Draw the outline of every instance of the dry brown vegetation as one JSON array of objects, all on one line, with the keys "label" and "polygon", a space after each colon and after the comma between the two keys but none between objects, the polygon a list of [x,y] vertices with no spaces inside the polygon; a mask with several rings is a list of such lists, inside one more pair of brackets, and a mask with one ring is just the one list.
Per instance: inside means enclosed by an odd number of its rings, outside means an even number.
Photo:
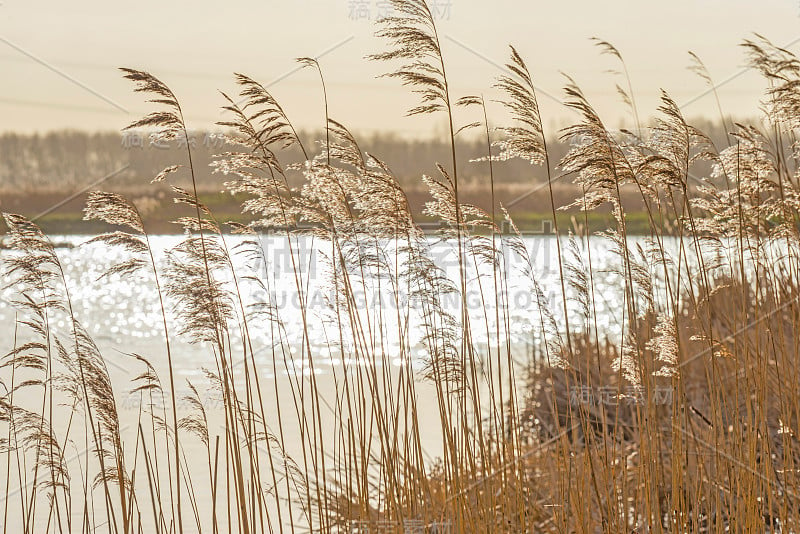
[{"label": "dry brown vegetation", "polygon": [[[458,252],[458,274],[450,280],[431,256],[431,244],[410,207],[409,195],[383,160],[364,152],[345,126],[329,117],[321,152],[298,164],[283,161],[287,147],[310,154],[280,105],[258,81],[236,74],[238,96],[225,96],[231,150],[211,162],[230,192],[242,196],[250,222],[226,227],[198,197],[198,165],[188,144],[184,156],[154,178],[167,183],[181,175],[185,185],[170,192],[187,213],[178,221],[187,234],[162,267],[154,260],[148,230],[135,203],[118,194],[93,192],[85,216],[118,228],[93,239],[131,254],[111,271],[127,276],[151,270],[161,311],[168,376],[158,377],[152,355],[137,356],[133,390],[146,399],[133,427],[122,427],[115,392],[102,355],[76,316],[58,255],[41,229],[21,216],[5,214],[11,251],[3,255],[11,282],[20,288],[18,338],[2,362],[0,451],[6,488],[2,514],[5,531],[112,532],[401,532],[408,527],[430,532],[796,532],[800,528],[798,328],[800,324],[800,235],[797,224],[800,190],[795,134],[800,124],[800,60],[760,38],[743,43],[749,63],[769,82],[762,125],[731,125],[730,144],[720,148],[687,122],[667,93],[652,126],[634,125],[629,135],[611,135],[579,88],[568,83],[565,100],[583,119],[561,133],[575,142],[560,161],[550,160],[531,73],[512,47],[508,75],[496,82],[515,123],[498,134],[488,127],[486,102],[478,96],[453,96],[432,17],[424,0],[393,0],[398,16],[384,20],[380,31],[390,48],[372,59],[400,64],[391,74],[420,94],[420,104],[410,112],[447,117],[451,152],[435,174],[422,178],[429,192],[426,216],[442,223],[442,234]],[[304,334],[298,347],[287,341],[275,302],[250,302],[238,289],[248,275],[233,268],[233,254],[266,255],[254,234],[269,228],[292,243],[311,235],[330,248],[329,352],[340,356],[332,394],[315,371],[322,359],[306,331],[316,328],[302,306]],[[503,212],[493,181],[494,171],[511,157],[526,160],[549,180],[566,172],[581,194],[566,200],[555,187],[541,190],[556,226],[561,310],[550,308],[520,235],[497,228]],[[167,140],[188,136],[179,101],[166,84],[146,72],[124,69],[124,75],[159,108],[128,128],[149,128]],[[485,210],[469,203],[456,141],[466,115],[479,117],[469,127],[485,137],[490,199]],[[206,344],[213,359],[204,384],[191,385],[189,414],[178,413],[172,341],[178,334]],[[588,243],[609,243],[620,282],[619,322],[605,328],[598,314],[597,268]],[[521,353],[508,310],[511,279],[523,278],[537,305],[533,355]],[[292,357],[308,372],[287,375],[292,402],[282,403],[277,379],[264,380],[250,334],[256,329],[272,331],[270,366],[276,377]],[[613,224],[604,233],[569,235],[556,215],[564,204],[583,209],[578,220],[597,208],[610,210]],[[354,294],[376,280],[390,288],[397,316],[391,322],[381,306],[360,308]],[[647,240],[636,244],[628,238],[625,197],[632,190],[647,216]],[[422,412],[435,414],[442,456],[432,462],[424,458]],[[468,310],[467,291],[478,283],[490,288],[481,309],[488,334],[482,337]],[[222,401],[218,415],[207,413],[197,389],[216,391]],[[307,277],[292,255],[295,291],[303,296]],[[689,187],[697,164],[714,171],[700,187]],[[76,443],[86,445],[78,469],[67,462]],[[228,229],[252,238],[233,250]],[[450,313],[441,303],[455,294],[461,311]],[[419,404],[419,390],[431,388],[435,403]],[[412,365],[413,348],[423,347],[424,367]],[[288,427],[299,428],[300,446],[289,446]],[[616,48],[599,40],[601,50],[623,61]],[[324,73],[317,60],[303,58],[304,66]],[[399,342],[399,356],[387,353],[390,338]],[[166,310],[173,310],[180,326],[173,332]],[[508,272],[506,257],[516,258],[519,272]],[[289,176],[303,176],[303,186],[293,186]]]}]

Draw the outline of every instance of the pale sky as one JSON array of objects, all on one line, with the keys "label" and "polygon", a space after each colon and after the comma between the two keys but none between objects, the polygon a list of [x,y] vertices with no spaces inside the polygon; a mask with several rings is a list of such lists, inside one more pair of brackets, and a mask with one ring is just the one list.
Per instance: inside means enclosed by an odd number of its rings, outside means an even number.
[{"label": "pale sky", "polygon": [[[427,135],[443,126],[435,116],[404,118],[405,110],[416,102],[396,80],[374,78],[389,66],[366,61],[364,55],[382,50],[385,44],[372,37],[376,26],[364,17],[377,17],[381,0],[306,0],[246,2],[151,1],[121,2],[98,1],[0,0],[0,131],[45,131],[61,129],[117,130],[150,109],[115,68],[125,66],[151,71],[171,87],[181,100],[192,129],[213,128],[223,101],[217,90],[236,91],[231,72],[243,72],[269,85],[298,128],[322,128],[324,115],[318,78],[311,70],[296,71],[296,56],[318,56],[327,78],[331,116],[358,132],[395,132],[402,135]],[[628,112],[616,95],[615,84],[622,80],[606,70],[618,67],[611,57],[601,55],[588,39],[596,35],[613,43],[625,57],[642,118],[654,116],[660,87],[666,89],[680,105],[705,92],[704,83],[687,69],[690,49],[704,60],[717,84],[729,79],[718,90],[726,114],[751,117],[757,114],[763,82],[755,72],[746,71],[740,41],[756,32],[793,51],[800,52],[800,2],[796,0],[619,0],[523,1],[431,0],[437,15],[454,96],[479,93],[496,98],[491,86],[507,56],[507,44],[513,43],[526,60],[538,85],[546,128],[562,127],[575,115],[546,95],[563,98],[563,72],[573,76],[610,127],[618,127]],[[683,107],[686,117],[718,116],[711,94]],[[500,109],[490,108],[496,122],[504,122]]]}]

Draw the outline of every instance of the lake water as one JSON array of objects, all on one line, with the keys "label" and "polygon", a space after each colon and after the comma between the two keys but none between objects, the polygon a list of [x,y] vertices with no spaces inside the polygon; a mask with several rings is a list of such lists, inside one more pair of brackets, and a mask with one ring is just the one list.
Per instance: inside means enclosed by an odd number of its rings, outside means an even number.
[{"label": "lake water", "polygon": [[[152,273],[147,269],[126,277],[114,276],[101,278],[102,274],[113,265],[130,257],[125,251],[96,243],[85,244],[89,238],[84,236],[53,236],[69,287],[75,314],[103,351],[112,369],[117,361],[126,361],[116,351],[135,352],[152,358],[156,365],[163,350],[163,325]],[[302,337],[302,317],[288,240],[281,236],[264,236],[260,238],[266,259],[232,255],[246,303],[270,301],[275,305],[285,328],[288,345],[298,346]],[[295,261],[303,280],[309,317],[316,325],[330,322],[330,304],[333,292],[326,244],[306,236],[293,243]],[[530,289],[530,282],[521,271],[521,261],[507,252],[508,292],[508,312],[513,319],[512,335],[521,343],[532,342],[531,332],[539,322],[535,298]],[[535,276],[556,319],[560,321],[563,316],[555,239],[548,236],[528,236],[524,240]],[[595,239],[590,244],[598,314],[609,326],[617,319],[619,288],[618,276],[609,271],[617,258],[609,252],[609,243]],[[468,277],[467,306],[478,338],[485,334],[486,314],[486,307],[493,308],[495,288],[487,269],[482,266],[476,270],[467,253],[469,270]],[[15,310],[11,304],[17,289],[13,286],[0,290],[0,350],[10,349],[13,338]],[[208,349],[179,338],[176,364],[180,373],[188,378],[196,375]],[[359,307],[396,309],[386,283],[379,289],[374,282],[353,290]],[[430,256],[453,282],[459,278],[454,244],[431,239]],[[163,268],[165,261],[165,252],[180,242],[182,236],[156,236],[151,238],[157,261]],[[309,333],[312,345],[324,350],[331,345],[323,328],[312,328]],[[442,300],[444,307],[457,316],[460,312],[460,295],[453,294]],[[255,328],[250,332],[255,342],[268,343],[270,334]],[[244,240],[240,236],[227,236],[227,244],[232,251]],[[266,289],[243,280],[251,275],[265,282]],[[174,314],[169,313],[169,326],[172,333],[179,329]],[[7,275],[1,279],[4,286],[11,280]],[[11,254],[9,250],[0,250],[0,256]],[[582,251],[586,262],[587,250]],[[384,322],[391,320],[387,313]]]},{"label": "lake water", "polygon": [[[336,418],[330,401],[336,398],[342,354],[338,347],[338,330],[330,304],[334,297],[328,244],[310,237],[299,237],[291,246],[284,236],[263,236],[259,238],[262,254],[257,258],[250,254],[233,255],[244,303],[271,302],[281,323],[282,342],[291,352],[275,366],[272,352],[275,330],[265,321],[252,320],[250,332],[262,387],[271,392],[268,401],[291,405],[294,385],[309,379],[308,363],[298,355],[302,354],[303,323],[292,258],[301,274],[308,314],[309,336],[315,358],[315,379],[323,400],[322,410],[331,416],[322,424],[323,432],[335,432]],[[119,249],[96,243],[86,244],[87,236],[54,236],[52,241],[64,245],[57,248],[76,315],[101,350],[114,385],[123,431],[134,427],[140,406],[138,395],[129,395],[131,379],[145,369],[129,355],[135,352],[151,361],[166,385],[167,371],[162,319],[152,273],[146,269],[132,276],[100,278],[107,269],[130,256]],[[525,268],[528,262],[558,325],[564,323],[555,239],[551,236],[525,236],[526,259],[504,248],[504,272],[509,273],[503,290],[513,357],[521,361],[530,358],[542,341],[539,335],[541,316]],[[593,238],[589,248],[579,247],[584,263],[591,257],[599,327],[613,337],[618,329],[622,286],[613,269],[619,258],[610,252],[610,242]],[[396,341],[397,323],[395,302],[384,278],[367,276],[358,283],[353,298],[374,327],[383,329],[381,349],[393,366],[402,366]],[[487,332],[495,331],[495,285],[487,265],[466,252],[468,287],[466,302],[475,339],[487,339]],[[204,369],[215,369],[215,358],[210,346],[194,343],[189,338],[173,335],[172,348],[179,397],[188,392],[187,380],[202,386],[205,380]],[[25,338],[24,329],[16,330],[15,319],[23,319],[12,304],[19,289],[12,285],[0,291],[0,352],[6,353]],[[429,239],[429,257],[453,282],[459,278],[454,243]],[[440,422],[436,410],[426,410],[420,414],[424,452],[431,460],[441,454]],[[157,261],[162,268],[166,265],[167,251],[179,243],[182,236],[156,236],[151,239]],[[296,455],[300,449],[298,421],[293,417],[283,422],[288,452]],[[420,384],[417,390],[419,406],[436,405],[435,391],[430,385]],[[411,365],[420,366],[424,350],[417,333],[411,332]],[[201,389],[211,421],[212,442],[219,410],[212,395]],[[442,301],[444,309],[459,317],[461,300],[457,294]],[[206,456],[201,446],[185,443],[188,458]],[[244,247],[242,237],[226,236],[227,245],[232,251]],[[180,323],[171,311],[168,315],[168,328],[172,333],[179,331]],[[575,303],[570,301],[570,320],[576,325],[580,316]],[[231,342],[233,355],[242,342],[234,328]],[[198,484],[198,502],[206,500],[204,484]],[[68,334],[65,320],[55,323],[54,329]],[[395,244],[383,243],[382,248],[392,256]],[[8,257],[13,251],[0,250],[0,257]],[[4,274],[3,286],[11,282]],[[345,341],[344,354],[351,354]],[[561,247],[569,248],[565,238]]]}]

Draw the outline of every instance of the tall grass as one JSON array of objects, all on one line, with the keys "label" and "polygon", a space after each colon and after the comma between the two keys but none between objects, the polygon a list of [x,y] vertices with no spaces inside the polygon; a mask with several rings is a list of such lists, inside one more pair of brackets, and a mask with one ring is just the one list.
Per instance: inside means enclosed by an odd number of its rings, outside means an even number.
[{"label": "tall grass", "polygon": [[[219,155],[211,166],[231,193],[245,194],[249,225],[221,223],[198,196],[192,150],[179,101],[165,83],[143,70],[122,70],[158,109],[129,127],[154,129],[163,139],[185,138],[186,156],[154,178],[160,182],[185,173],[194,187],[173,189],[175,202],[189,207],[191,215],[176,220],[186,234],[159,262],[137,206],[119,195],[95,192],[84,213],[117,229],[91,239],[126,253],[105,275],[154,279],[137,305],[156,304],[163,330],[162,353],[131,355],[131,384],[112,383],[106,361],[81,321],[58,253],[37,225],[18,215],[4,214],[11,251],[3,253],[7,277],[17,290],[15,335],[2,361],[0,406],[4,533],[9,532],[654,532],[794,532],[800,528],[798,415],[800,411],[798,268],[800,188],[795,134],[800,126],[800,61],[761,37],[743,42],[749,62],[768,82],[761,125],[733,125],[729,146],[718,147],[687,122],[666,92],[651,126],[641,124],[629,76],[623,98],[635,117],[634,131],[614,134],[606,127],[585,94],[569,79],[564,100],[582,119],[561,132],[572,148],[559,163],[549,161],[532,71],[513,47],[505,75],[494,84],[515,124],[495,131],[488,127],[492,104],[485,96],[454,97],[433,17],[424,0],[392,0],[397,15],[381,22],[389,48],[372,59],[402,63],[389,73],[421,95],[411,114],[440,114],[447,119],[451,160],[438,166],[439,175],[421,177],[431,193],[425,213],[443,222],[441,236],[425,235],[390,167],[365,151],[344,124],[329,116],[323,65],[313,58],[298,60],[318,71],[326,104],[325,137],[316,148],[304,146],[284,109],[261,83],[237,73],[238,95],[223,94],[229,145],[239,150]],[[572,204],[586,211],[610,205],[616,225],[591,236],[577,219],[572,229],[555,226],[557,288],[544,287],[523,237],[494,196],[494,178],[513,157],[544,170],[554,223],[559,217],[551,182],[570,176],[583,192]],[[476,128],[486,140],[485,164],[492,194],[490,212],[460,202],[458,136]],[[273,256],[261,232],[279,234],[288,245],[290,283],[300,302],[300,336],[288,332],[286,311],[271,297],[276,281],[240,267]],[[200,344],[208,355],[202,383],[178,384],[176,337]],[[311,299],[311,274],[299,249],[306,243],[325,257],[326,307],[321,316]],[[649,234],[637,240],[627,234],[624,191],[636,191],[647,211]],[[591,253],[608,248],[613,279],[620,283],[611,311],[603,304],[604,263]],[[516,291],[531,294],[534,304],[524,325],[512,307]],[[134,417],[119,410],[126,390],[141,399]],[[441,248],[452,250],[454,273],[438,260]],[[692,169],[710,161],[715,172],[698,180]],[[440,440],[437,459],[426,457],[431,434]],[[623,57],[609,42],[597,41],[603,52]],[[300,147],[304,160],[286,159],[292,146]],[[293,173],[306,179],[300,189],[289,186]],[[206,391],[220,399],[209,407]],[[694,55],[704,81],[712,82]]]}]

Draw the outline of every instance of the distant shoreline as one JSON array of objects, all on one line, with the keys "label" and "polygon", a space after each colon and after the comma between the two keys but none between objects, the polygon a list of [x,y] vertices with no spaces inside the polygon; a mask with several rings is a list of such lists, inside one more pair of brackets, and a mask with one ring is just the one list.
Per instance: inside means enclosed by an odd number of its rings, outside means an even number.
[{"label": "distant shoreline", "polygon": [[[52,236],[92,236],[122,228],[92,221],[84,221],[82,212],[70,212],[49,214],[38,218],[28,217],[40,227],[45,234]],[[588,219],[589,231],[593,233],[613,228],[613,218],[607,213],[592,212],[586,213],[558,213],[559,234],[565,237],[569,233],[580,234],[585,233],[584,227]],[[555,235],[551,218],[544,214],[528,212],[514,215],[514,223],[521,234],[525,236],[551,236]],[[627,233],[631,236],[649,235],[651,230],[647,213],[643,212],[626,213]],[[182,235],[184,232],[181,226],[168,220],[145,220],[145,226],[149,235]],[[251,221],[251,217],[239,214],[215,213],[215,217],[224,225],[229,222],[245,224]],[[418,225],[428,235],[435,235],[446,227],[442,224],[420,218]],[[502,236],[514,234],[507,222],[498,221]],[[279,235],[285,233],[285,229],[276,229],[258,231],[264,235]],[[0,249],[7,248],[4,238],[5,228],[0,223]],[[300,230],[310,230],[314,228],[310,225],[300,226]],[[486,234],[484,230],[475,234]]]}]

